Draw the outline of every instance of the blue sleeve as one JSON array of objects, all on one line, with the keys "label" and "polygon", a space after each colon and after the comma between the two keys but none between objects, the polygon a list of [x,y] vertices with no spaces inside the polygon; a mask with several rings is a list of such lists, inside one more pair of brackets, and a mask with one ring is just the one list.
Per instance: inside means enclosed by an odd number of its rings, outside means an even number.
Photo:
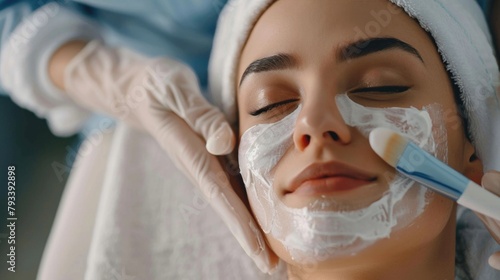
[{"label": "blue sleeve", "polygon": [[213,38],[218,17],[227,0],[106,0],[74,0],[86,8],[85,14],[99,24],[107,44],[114,46],[123,46],[147,56],[157,57],[162,56],[173,58],[190,66],[196,73],[202,88],[206,88],[208,75],[208,64]]},{"label": "blue sleeve", "polygon": [[[37,9],[51,2],[63,3],[59,0],[27,0],[23,1],[15,0],[0,0],[0,51],[4,46],[8,39],[11,34],[15,29],[23,20]],[[70,7],[75,9],[79,6],[73,3],[67,4],[65,0],[64,6]],[[0,84],[0,95],[5,95],[6,93],[1,83]],[[30,30],[26,30],[25,36],[30,36]],[[42,24],[35,22],[33,24],[35,29],[37,24]]]},{"label": "blue sleeve", "polygon": [[[19,23],[28,15],[40,5],[34,3],[37,1],[14,1],[0,0],[0,48],[2,48],[9,36]],[[6,94],[1,84],[0,85],[0,94],[4,95]]]}]

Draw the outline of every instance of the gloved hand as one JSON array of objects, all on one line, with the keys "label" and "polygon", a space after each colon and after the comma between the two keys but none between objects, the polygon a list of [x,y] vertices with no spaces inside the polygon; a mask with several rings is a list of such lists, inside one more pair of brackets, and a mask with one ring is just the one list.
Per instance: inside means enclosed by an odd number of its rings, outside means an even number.
[{"label": "gloved hand", "polygon": [[269,250],[251,214],[233,189],[223,168],[214,155],[228,154],[234,149],[235,137],[223,114],[216,108],[210,105],[201,95],[196,76],[188,66],[167,58],[152,59],[144,57],[125,49],[109,47],[98,41],[91,41],[66,65],[64,72],[64,90],[69,97],[78,104],[93,111],[98,111],[112,116],[151,134],[179,168],[190,178],[193,184],[201,189],[210,204],[224,221],[243,248],[264,273],[270,270]]},{"label": "gloved hand", "polygon": [[[495,171],[491,171],[484,174],[483,178],[481,183],[483,187],[491,192],[496,194],[500,196],[500,172]],[[484,223],[495,240],[500,244],[500,221],[493,219],[478,213],[476,213]],[[500,251],[499,251],[490,256],[489,261],[490,266],[500,271]]]}]

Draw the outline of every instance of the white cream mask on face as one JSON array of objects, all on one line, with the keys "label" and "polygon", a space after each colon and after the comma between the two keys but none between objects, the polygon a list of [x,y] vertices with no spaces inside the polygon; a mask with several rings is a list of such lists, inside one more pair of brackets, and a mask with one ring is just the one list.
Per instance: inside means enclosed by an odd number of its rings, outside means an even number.
[{"label": "white cream mask on face", "polygon": [[[300,105],[295,111],[276,123],[256,125],[247,130],[241,138],[239,149],[239,160],[241,172],[252,209],[263,231],[281,242],[295,261],[301,263],[312,263],[335,257],[355,254],[380,239],[389,237],[393,230],[404,227],[410,223],[423,212],[426,205],[433,196],[431,192],[407,178],[397,175],[391,182],[387,190],[376,200],[366,207],[352,210],[347,204],[339,207],[334,198],[322,197],[302,208],[292,208],[285,205],[277,196],[273,187],[273,170],[283,156],[293,145],[292,138],[296,120],[301,109]],[[355,103],[345,93],[336,97],[337,106],[346,124],[357,128],[366,138],[372,129],[379,127],[388,127],[403,134],[446,163],[446,131],[440,117],[440,105],[426,106],[423,111],[413,108],[368,108]]]}]

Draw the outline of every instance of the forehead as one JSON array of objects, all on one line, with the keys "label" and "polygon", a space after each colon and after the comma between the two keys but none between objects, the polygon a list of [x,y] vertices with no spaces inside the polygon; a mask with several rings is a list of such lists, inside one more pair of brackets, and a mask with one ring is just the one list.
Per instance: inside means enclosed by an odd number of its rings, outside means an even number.
[{"label": "forehead", "polygon": [[316,0],[312,1],[302,0],[278,0],[265,11],[255,25],[248,39],[241,55],[238,70],[238,80],[248,65],[256,59],[279,53],[288,53],[294,55],[298,55],[300,59],[315,63],[323,63],[326,57],[335,57],[335,53],[341,46],[364,39],[374,37],[395,37],[414,46],[426,55],[433,55],[435,48],[433,43],[417,22],[411,18],[402,10],[387,0]]}]

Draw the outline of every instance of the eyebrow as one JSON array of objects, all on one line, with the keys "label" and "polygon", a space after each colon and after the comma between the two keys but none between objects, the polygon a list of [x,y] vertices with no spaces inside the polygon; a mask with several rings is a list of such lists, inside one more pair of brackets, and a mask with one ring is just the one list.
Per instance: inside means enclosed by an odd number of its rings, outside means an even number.
[{"label": "eyebrow", "polygon": [[240,87],[244,80],[246,76],[247,76],[253,73],[281,70],[294,68],[298,66],[297,60],[290,55],[281,53],[271,56],[262,58],[255,61],[250,64],[246,69],[242,75],[240,82]]},{"label": "eyebrow", "polygon": [[350,44],[340,49],[338,58],[340,62],[342,62],[362,57],[374,53],[388,50],[393,49],[398,49],[406,52],[413,55],[417,58],[424,64],[424,60],[418,51],[412,46],[407,43],[395,38],[390,37],[386,37],[380,38],[374,38],[362,39],[356,42]]},{"label": "eyebrow", "polygon": [[[424,63],[423,59],[419,52],[414,47],[398,39],[390,37],[362,39],[339,49],[338,54],[338,61],[343,62],[359,58],[378,52],[394,49],[398,49],[406,52],[414,56]],[[256,60],[247,67],[242,75],[239,85],[240,87],[244,80],[248,75],[254,73],[290,69],[298,67],[298,62],[294,57],[288,54],[281,53]]]}]

